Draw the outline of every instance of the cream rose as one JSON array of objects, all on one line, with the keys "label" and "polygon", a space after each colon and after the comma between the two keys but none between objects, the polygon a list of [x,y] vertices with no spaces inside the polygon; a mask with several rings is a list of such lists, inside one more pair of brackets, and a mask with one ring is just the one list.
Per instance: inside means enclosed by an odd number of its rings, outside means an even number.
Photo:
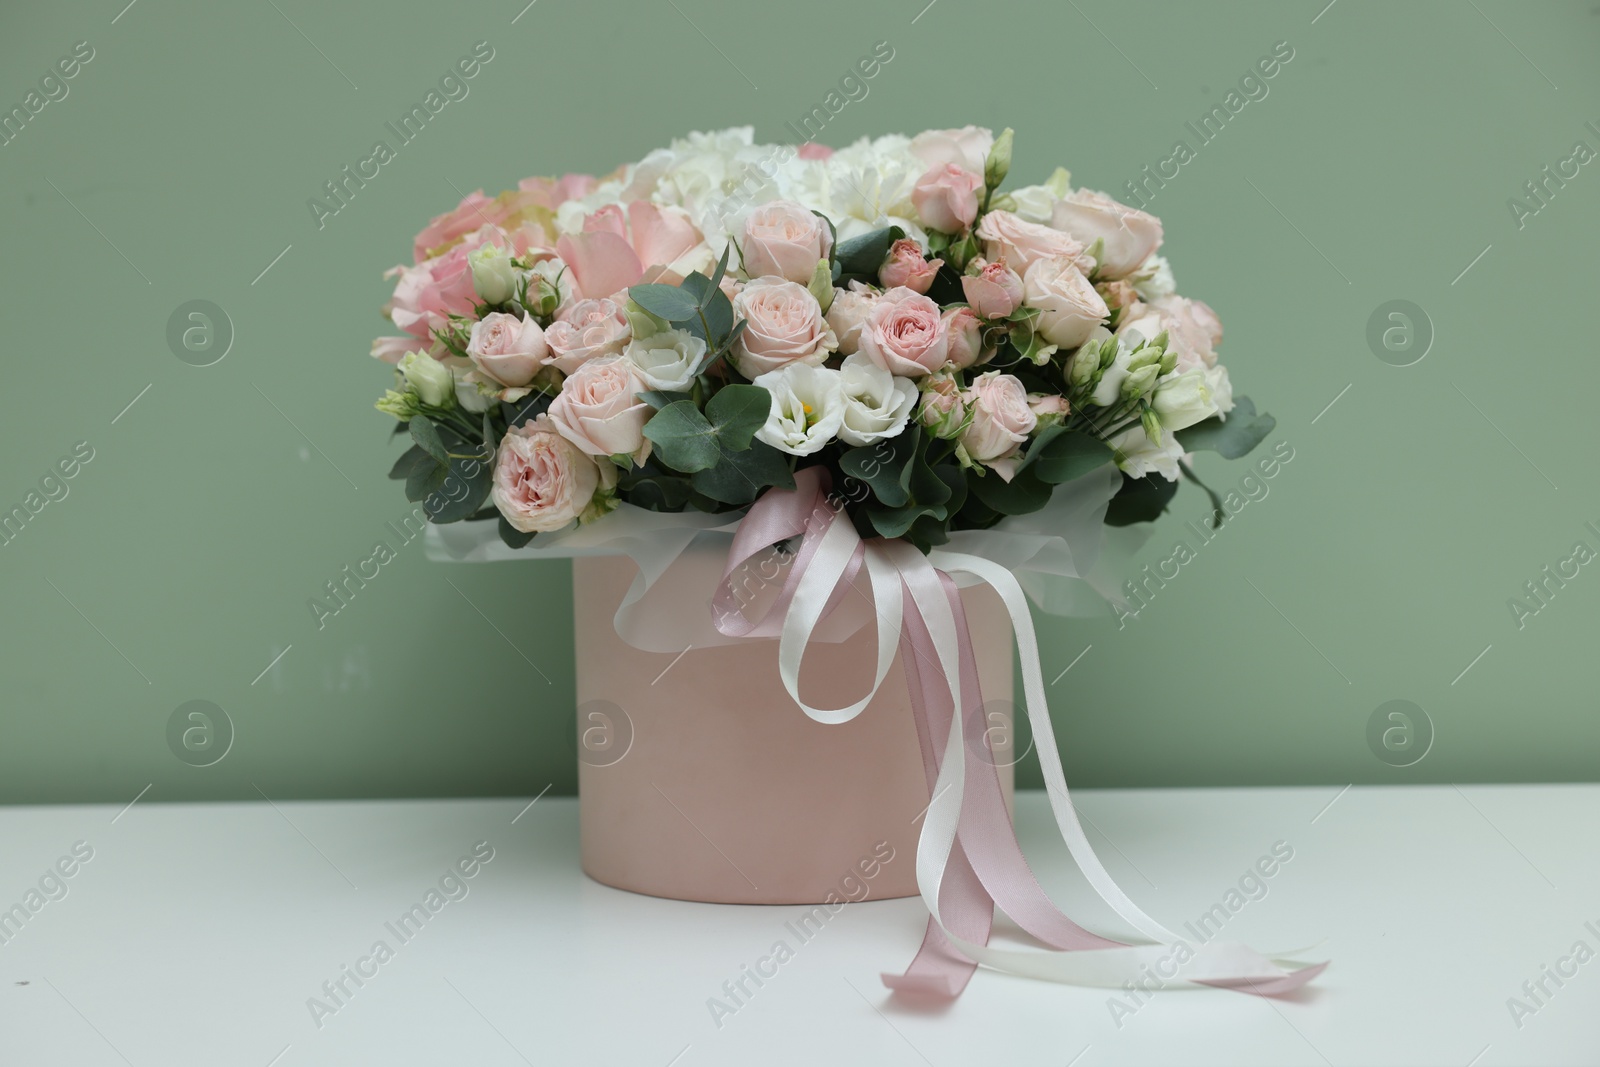
[{"label": "cream rose", "polygon": [[972,416],[960,437],[960,442],[971,459],[991,467],[1007,482],[1015,475],[1015,459],[1022,445],[1037,426],[1037,417],[1031,408],[1025,386],[1016,377],[997,371],[991,371],[977,376],[967,391],[966,402]]},{"label": "cream rose", "polygon": [[633,362],[640,381],[647,389],[674,392],[688,391],[700,369],[706,353],[706,342],[686,331],[670,329],[660,331],[647,338],[635,338],[623,353]]},{"label": "cream rose", "polygon": [[621,305],[608,298],[582,300],[562,311],[543,335],[552,353],[546,362],[566,374],[574,373],[584,362],[597,356],[621,354],[631,337],[629,323]]},{"label": "cream rose", "polygon": [[910,380],[892,375],[860,353],[845,358],[839,373],[843,404],[842,421],[838,431],[839,439],[850,445],[862,446],[898,435],[904,428],[918,397],[918,390]]},{"label": "cream rose", "polygon": [[494,382],[507,387],[527,386],[550,353],[542,328],[525,312],[520,319],[510,314],[492,312],[473,325],[466,348],[467,355],[479,372]]},{"label": "cream rose", "polygon": [[636,397],[644,389],[633,362],[624,356],[602,356],[587,361],[564,381],[560,392],[550,406],[548,413],[551,422],[559,433],[586,454],[603,457],[624,455],[633,456],[640,464],[649,456],[650,444],[641,431],[654,411]]},{"label": "cream rose", "polygon": [[1197,367],[1192,369],[1168,375],[1158,382],[1152,400],[1152,406],[1160,418],[1161,425],[1172,432],[1185,429],[1217,413],[1218,406],[1211,393],[1206,369]]},{"label": "cream rose", "polygon": [[764,277],[749,282],[733,300],[734,315],[747,324],[735,343],[733,354],[736,367],[745,377],[752,379],[790,363],[821,364],[838,342],[835,335],[824,318],[816,298],[802,285],[775,277]]},{"label": "cream rose", "polygon": [[1003,259],[1014,269],[1025,276],[1028,268],[1039,259],[1062,257],[1078,260],[1083,271],[1092,271],[1092,261],[1084,255],[1084,246],[1070,235],[1051,227],[1028,222],[1008,211],[993,210],[985,214],[976,231],[978,237],[983,243],[984,257],[992,261]]},{"label": "cream rose", "polygon": [[952,234],[964,231],[975,220],[984,183],[981,172],[974,173],[954,164],[945,164],[928,169],[916,182],[911,198],[920,222],[929,229]]},{"label": "cream rose", "polygon": [[558,530],[578,519],[592,505],[597,492],[615,483],[615,468],[608,462],[597,462],[561,436],[546,415],[507,432],[500,445],[492,478],[491,499],[510,525],[521,532],[532,533]]},{"label": "cream rose", "polygon": [[837,351],[846,355],[853,354],[858,350],[861,331],[867,318],[880,298],[880,293],[865,286],[861,282],[851,281],[849,289],[834,289],[834,298],[825,318],[836,335]]},{"label": "cream rose", "polygon": [[1110,315],[1104,301],[1070,258],[1055,257],[1037,260],[1028,269],[1024,278],[1024,304],[1042,311],[1036,321],[1036,329],[1047,341],[1064,349],[1074,348],[1082,344]]},{"label": "cream rose", "polygon": [[1097,239],[1103,241],[1103,251],[1099,263],[1102,277],[1112,279],[1122,278],[1141,267],[1162,243],[1164,233],[1159,219],[1142,211],[1128,207],[1102,193],[1079,188],[1054,204],[1051,222],[1054,227],[1067,233],[1087,247]]},{"label": "cream rose", "polygon": [[793,361],[754,379],[754,384],[767,390],[772,400],[768,420],[754,436],[773,447],[790,454],[802,456],[817,452],[831,442],[839,433],[844,417],[844,401],[839,372],[824,367]]},{"label": "cream rose", "polygon": [[886,290],[865,321],[859,340],[859,351],[892,374],[911,377],[923,375],[939,369],[948,360],[948,338],[938,305],[929,298],[904,287]]},{"label": "cream rose", "polygon": [[832,246],[832,235],[826,222],[799,204],[778,199],[761,205],[750,214],[745,223],[742,249],[745,272],[752,278],[775,276],[804,285],[808,282],[820,261],[829,257]]}]

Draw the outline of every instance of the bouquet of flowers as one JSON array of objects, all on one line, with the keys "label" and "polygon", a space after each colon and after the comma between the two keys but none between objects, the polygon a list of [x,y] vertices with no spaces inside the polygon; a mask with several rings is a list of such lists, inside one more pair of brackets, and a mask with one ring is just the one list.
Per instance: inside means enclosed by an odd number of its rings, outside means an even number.
[{"label": "bouquet of flowers", "polygon": [[1118,525],[1155,518],[1167,505],[1196,448],[1243,456],[1275,425],[1234,391],[1216,352],[1222,325],[1206,303],[1177,295],[1158,219],[1091,190],[1073,189],[1063,168],[1041,184],[1005,190],[1013,134],[969,127],[860,141],[847,148],[753,144],[750,128],[692,135],[603,177],[532,178],[493,198],[475,192],[421,231],[384,312],[403,334],[374,341],[372,354],[396,366],[396,383],[377,403],[414,442],[390,472],[435,523],[497,516],[504,542],[518,548],[537,534],[602,519],[620,500],[653,511],[743,510],[770,488],[793,489],[797,470],[825,467],[835,502],[863,537],[902,538],[926,552],[960,529],[983,529],[1046,505],[1054,487],[1114,461],[1124,478],[1105,520]]}]

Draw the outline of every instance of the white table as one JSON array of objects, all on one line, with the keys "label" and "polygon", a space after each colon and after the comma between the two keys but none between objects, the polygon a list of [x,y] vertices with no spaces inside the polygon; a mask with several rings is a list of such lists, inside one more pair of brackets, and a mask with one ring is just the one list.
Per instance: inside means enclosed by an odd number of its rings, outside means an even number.
[{"label": "white table", "polygon": [[[1277,1002],[1216,990],[1167,991],[1115,1021],[1108,991],[1052,985],[980,971],[960,1000],[942,1011],[913,1010],[893,1002],[876,975],[905,966],[920,939],[925,913],[916,898],[847,906],[718,1028],[706,1003],[781,938],[802,909],[710,906],[653,899],[598,886],[578,872],[575,800],[484,800],[227,804],[39,807],[0,809],[0,908],[10,908],[81,840],[94,851],[47,901],[0,945],[0,1065],[96,1067],[599,1064],[693,1067],[716,1064],[1048,1065],[1171,1064],[1592,1064],[1600,1060],[1600,958],[1586,962],[1517,1026],[1506,1002],[1569,953],[1577,940],[1600,952],[1600,861],[1595,852],[1600,786],[1090,791],[1080,799],[1106,863],[1145,908],[1174,927],[1216,905],[1254,862],[1282,840],[1294,855],[1227,924],[1228,934],[1268,950],[1317,942],[1334,965],[1302,996]],[[1092,925],[1109,925],[1067,863],[1040,793],[1021,795],[1018,825],[1044,885]],[[483,840],[495,854],[406,942],[386,928]],[[318,1025],[306,1003],[347,965],[373,973]],[[387,962],[358,963],[381,938],[395,950]]]}]

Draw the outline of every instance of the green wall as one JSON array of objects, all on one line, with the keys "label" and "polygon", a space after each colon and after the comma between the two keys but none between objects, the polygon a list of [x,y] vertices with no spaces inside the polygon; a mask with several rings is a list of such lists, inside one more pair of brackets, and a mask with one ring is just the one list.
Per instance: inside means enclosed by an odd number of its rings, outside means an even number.
[{"label": "green wall", "polygon": [[[569,569],[564,563],[444,568],[412,543],[320,631],[305,603],[409,511],[386,471],[397,450],[371,403],[387,374],[365,355],[388,290],[379,273],[406,256],[414,230],[471,188],[503,189],[529,173],[606,170],[684,131],[747,123],[775,141],[881,39],[896,55],[820,139],[971,123],[1017,128],[1015,177],[1035,181],[1060,162],[1084,185],[1116,192],[1184,140],[1196,154],[1155,197],[1183,292],[1211,302],[1227,325],[1223,354],[1241,388],[1274,414],[1293,458],[1211,543],[1197,547],[1204,497],[1187,488],[1133,565],[1158,564],[1185,538],[1195,553],[1135,621],[1040,622],[1047,679],[1092,647],[1051,689],[1071,780],[1087,786],[1593,779],[1597,763],[1594,667],[1600,566],[1585,567],[1521,627],[1506,602],[1596,534],[1594,297],[1600,163],[1586,165],[1520,226],[1507,202],[1582,141],[1600,150],[1600,8],[1584,3],[1107,4],[1100,0],[790,5],[781,22],[703,0],[623,4],[497,2],[344,4],[100,0],[94,4],[8,5],[0,20],[0,104],[9,111],[80,40],[94,56],[0,154],[0,301],[7,319],[0,511],[15,505],[82,442],[93,455],[0,555],[0,801],[226,798],[528,793],[574,787]],[[305,204],[481,39],[496,53],[469,87],[321,230]],[[168,746],[169,719],[191,699],[220,705],[237,733],[220,763],[187,767]],[[193,299],[224,308],[234,335],[226,358],[201,368],[174,357],[168,318]],[[1393,299],[1420,305],[1433,327],[1426,358],[1403,368],[1374,355],[1368,318]],[[1423,760],[1389,767],[1367,737],[1374,710],[1394,699],[1421,706],[1435,734]],[[1209,144],[1187,129],[1281,40],[1294,56]],[[1199,469],[1217,487],[1236,487],[1248,468],[1205,455]]]}]

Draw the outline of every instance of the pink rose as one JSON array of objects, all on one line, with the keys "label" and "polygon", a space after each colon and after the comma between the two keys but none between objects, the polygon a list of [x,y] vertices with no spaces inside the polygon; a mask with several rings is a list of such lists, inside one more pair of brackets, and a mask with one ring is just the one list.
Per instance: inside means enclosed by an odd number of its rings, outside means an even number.
[{"label": "pink rose", "polygon": [[642,281],[654,281],[668,271],[681,277],[715,262],[697,229],[682,209],[636,200],[625,206],[609,205],[584,218],[583,233],[562,235],[557,245],[561,259],[568,264],[579,294],[587,298],[612,297],[621,290]]},{"label": "pink rose", "polygon": [[835,150],[831,147],[811,142],[798,146],[797,157],[803,160],[826,160],[833,155]]},{"label": "pink rose", "polygon": [[827,222],[797,203],[780,200],[764,204],[752,211],[745,224],[742,251],[745,270],[750,278],[775,276],[803,285],[809,282],[820,260],[827,259],[834,243]]},{"label": "pink rose", "polygon": [[970,307],[955,307],[943,313],[942,319],[948,342],[947,360],[958,369],[965,369],[979,363],[983,354],[982,335],[982,323]]},{"label": "pink rose", "polygon": [[1035,393],[1028,395],[1028,405],[1038,419],[1042,419],[1055,416],[1067,416],[1070,412],[1070,406],[1066,398],[1055,394],[1041,394]]},{"label": "pink rose", "polygon": [[[520,255],[530,247],[546,245],[553,237],[546,228],[545,221],[549,217],[536,193],[510,190],[491,199],[478,190],[468,195],[451,211],[434,218],[414,239],[414,263],[442,256],[464,239],[487,227],[504,228],[516,232],[515,250]],[[481,235],[472,245],[483,243]]]},{"label": "pink rose", "polygon": [[609,299],[581,300],[565,309],[544,333],[544,338],[552,354],[547,360],[548,364],[567,374],[573,373],[585,362],[598,356],[620,354],[631,338],[629,323],[620,305]]},{"label": "pink rose", "polygon": [[880,293],[858,281],[851,281],[849,289],[834,289],[834,297],[825,319],[836,336],[837,351],[845,355],[853,354],[858,350],[861,330],[868,316],[880,298]]},{"label": "pink rose", "polygon": [[948,360],[948,338],[939,307],[932,299],[903,287],[886,290],[869,315],[859,337],[859,351],[892,374],[910,377],[925,375],[942,367]]},{"label": "pink rose", "polygon": [[399,275],[393,296],[383,310],[395,325],[418,340],[431,344],[434,331],[444,329],[449,323],[451,315],[471,316],[478,300],[467,260],[469,244],[458,243],[441,257],[423,261],[414,266],[393,268],[385,277]]},{"label": "pink rose", "polygon": [[1085,273],[1093,272],[1093,260],[1083,255],[1085,246],[1068,234],[1054,228],[1025,221],[1011,212],[994,209],[985,214],[977,229],[977,235],[983,243],[984,256],[990,260],[1004,259],[1014,270],[1025,276],[1028,268],[1039,259],[1059,256],[1079,261]]},{"label": "pink rose", "polygon": [[1037,426],[1037,417],[1030,408],[1026,391],[1021,380],[995,370],[978,376],[969,387],[966,400],[973,415],[960,439],[971,459],[989,465],[1008,483],[1015,474],[1017,458],[1021,446]]},{"label": "pink rose", "polygon": [[1109,317],[1109,311],[1102,298],[1070,258],[1054,257],[1037,260],[1028,268],[1024,280],[1026,306],[1040,309],[1041,313],[1035,321],[1035,329],[1050,343],[1065,349],[1077,348]]},{"label": "pink rose", "polygon": [[966,415],[965,399],[959,384],[953,375],[941,370],[923,378],[919,419],[924,426],[934,432],[935,436],[946,439],[956,436],[962,430]]},{"label": "pink rose", "polygon": [[650,445],[641,432],[654,410],[635,396],[646,388],[637,375],[635,364],[627,357],[610,355],[591,359],[566,378],[559,393],[548,410],[549,418],[559,433],[587,454],[597,456],[631,455],[641,463],[648,457]]},{"label": "pink rose", "polygon": [[479,372],[503,386],[516,387],[528,385],[549,353],[542,328],[525,312],[521,320],[510,314],[491,312],[473,326],[466,348],[467,354]]},{"label": "pink rose", "polygon": [[551,352],[544,339],[544,332],[526,311],[521,318],[496,312],[491,312],[478,322],[472,323],[472,331],[467,339],[467,356],[483,375],[504,386],[527,386]]},{"label": "pink rose", "polygon": [[1022,279],[1002,259],[995,262],[989,262],[980,257],[969,264],[968,271],[961,279],[964,294],[975,313],[984,319],[997,319],[1009,317],[1023,301],[1024,289]]},{"label": "pink rose", "polygon": [[879,270],[880,281],[885,288],[905,287],[924,295],[931,286],[944,260],[940,259],[927,260],[916,240],[904,239],[894,242],[884,263]]},{"label": "pink rose", "polygon": [[615,480],[615,466],[607,461],[598,463],[564,439],[546,415],[509,430],[500,445],[492,478],[491,499],[510,525],[525,533],[559,530],[579,518],[592,504],[598,489],[609,489]]},{"label": "pink rose", "polygon": [[930,229],[945,233],[957,233],[966,229],[976,218],[980,193],[984,187],[984,178],[951,162],[931,168],[920,177],[913,188],[911,199],[920,221]]},{"label": "pink rose", "polygon": [[821,365],[838,342],[828,324],[815,297],[802,285],[776,277],[762,277],[748,283],[733,300],[734,316],[747,322],[735,343],[733,352],[735,367],[749,380],[793,362]]},{"label": "pink rose", "polygon": [[995,138],[990,130],[969,125],[959,129],[927,130],[913,138],[909,149],[926,166],[931,167],[952,164],[982,177]]},{"label": "pink rose", "polygon": [[528,194],[533,203],[552,211],[567,201],[585,197],[594,191],[598,183],[596,178],[590,175],[570,173],[559,179],[548,177],[532,177],[521,180],[518,184],[519,190]]},{"label": "pink rose", "polygon": [[1104,241],[1100,267],[1103,277],[1115,279],[1124,277],[1142,265],[1162,245],[1163,233],[1159,219],[1142,211],[1128,207],[1101,193],[1079,188],[1055,203],[1051,221],[1054,227],[1067,233],[1087,247],[1097,239]]}]

